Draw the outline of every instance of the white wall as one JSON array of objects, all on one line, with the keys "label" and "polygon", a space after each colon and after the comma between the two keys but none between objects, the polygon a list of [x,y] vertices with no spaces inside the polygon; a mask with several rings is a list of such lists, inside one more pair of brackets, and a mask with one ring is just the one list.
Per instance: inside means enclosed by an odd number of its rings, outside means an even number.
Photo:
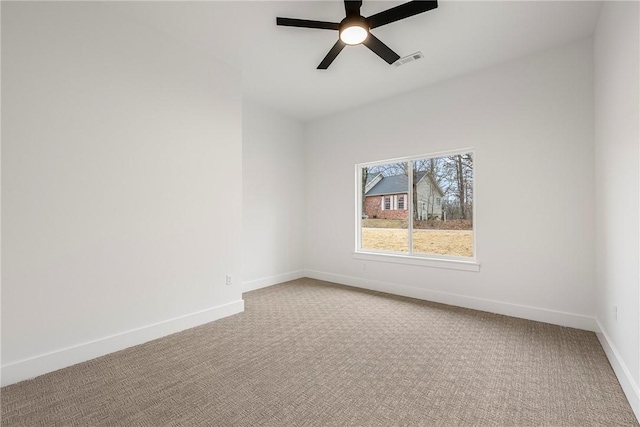
[{"label": "white wall", "polygon": [[[594,329],[594,231],[593,60],[592,43],[589,39],[530,56],[347,112],[309,123],[307,144],[307,236],[306,263],[307,275],[343,283],[587,329]],[[355,224],[355,189],[354,164],[460,148],[475,147],[477,260],[481,263],[480,273],[376,262],[364,261],[353,259]]]},{"label": "white wall", "polygon": [[[241,84],[240,73],[153,30],[114,15],[98,3],[2,3],[2,193],[2,377],[3,385],[242,310],[240,249],[242,220]],[[237,285],[225,286],[225,273],[233,273]]]},{"label": "white wall", "polygon": [[305,207],[304,137],[302,124],[271,109],[245,99],[243,103],[243,207],[243,289],[247,291],[302,277],[303,271]]},{"label": "white wall", "polygon": [[[638,389],[640,382],[640,279],[639,275],[640,241],[639,237],[640,199],[639,149],[640,131],[639,83],[640,67],[639,55],[640,43],[639,2],[604,2],[599,19],[595,36],[595,95],[596,207],[597,319],[602,332],[600,338],[624,389],[638,417],[640,417],[640,395]],[[617,306],[617,322],[614,315],[614,306]]]}]

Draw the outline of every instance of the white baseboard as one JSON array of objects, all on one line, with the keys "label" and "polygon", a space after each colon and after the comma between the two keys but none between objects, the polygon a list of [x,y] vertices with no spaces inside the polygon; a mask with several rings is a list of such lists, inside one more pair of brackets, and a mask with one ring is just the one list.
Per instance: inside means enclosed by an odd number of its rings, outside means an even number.
[{"label": "white baseboard", "polygon": [[297,270],[290,272],[276,275],[251,281],[243,282],[242,286],[243,292],[247,292],[255,290],[274,285],[285,282],[298,279],[304,277],[304,270]]},{"label": "white baseboard", "polygon": [[599,340],[625,394],[632,408],[637,419],[640,420],[640,389],[638,385],[633,379],[626,365],[604,329],[598,319],[596,319],[597,325],[599,330],[596,334]]},{"label": "white baseboard", "polygon": [[4,386],[32,378],[130,347],[220,319],[244,311],[244,300],[238,300],[226,304],[214,307],[135,329],[48,353],[22,360],[2,366],[1,379],[1,385]]},{"label": "white baseboard", "polygon": [[431,290],[351,276],[340,275],[312,270],[305,270],[306,277],[327,281],[350,286],[435,302],[499,314],[547,323],[597,332],[597,325],[594,317],[559,311],[510,303]]}]

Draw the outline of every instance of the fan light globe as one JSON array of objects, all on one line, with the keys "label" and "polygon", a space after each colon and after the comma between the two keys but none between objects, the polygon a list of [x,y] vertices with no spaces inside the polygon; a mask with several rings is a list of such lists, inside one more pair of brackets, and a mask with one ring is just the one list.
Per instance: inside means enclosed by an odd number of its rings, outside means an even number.
[{"label": "fan light globe", "polygon": [[340,33],[340,38],[345,44],[350,45],[356,45],[362,43],[366,39],[368,35],[368,30],[358,24],[354,24],[343,29]]}]

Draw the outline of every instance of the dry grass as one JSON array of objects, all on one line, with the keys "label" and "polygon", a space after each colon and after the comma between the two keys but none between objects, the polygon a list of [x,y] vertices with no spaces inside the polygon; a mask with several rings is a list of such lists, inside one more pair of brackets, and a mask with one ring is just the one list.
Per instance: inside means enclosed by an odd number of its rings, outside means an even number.
[{"label": "dry grass", "polygon": [[[413,230],[413,251],[417,253],[448,255],[467,257],[473,257],[473,231]],[[402,229],[362,228],[362,249],[368,249],[403,252],[408,252],[408,229]]]}]

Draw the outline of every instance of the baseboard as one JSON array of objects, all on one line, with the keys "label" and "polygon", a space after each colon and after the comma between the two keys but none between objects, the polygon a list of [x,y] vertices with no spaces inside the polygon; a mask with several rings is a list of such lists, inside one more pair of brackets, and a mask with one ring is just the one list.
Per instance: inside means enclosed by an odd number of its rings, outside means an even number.
[{"label": "baseboard", "polygon": [[499,314],[547,323],[596,332],[597,326],[594,317],[559,311],[510,303],[431,290],[351,276],[339,275],[325,272],[310,270],[305,270],[306,277],[327,281],[350,286],[435,302]]},{"label": "baseboard", "polygon": [[297,270],[290,272],[276,275],[246,282],[243,282],[242,286],[243,292],[247,292],[255,290],[274,285],[285,282],[298,279],[304,277],[304,270]]},{"label": "baseboard", "polygon": [[244,311],[244,300],[238,300],[226,304],[214,307],[135,329],[63,349],[22,360],[2,366],[1,378],[2,386],[8,385],[32,378],[127,348],[220,319]]},{"label": "baseboard", "polygon": [[626,365],[622,359],[619,353],[604,329],[598,319],[596,319],[598,330],[596,334],[601,344],[617,378],[632,408],[637,419],[640,421],[640,388],[633,379]]}]

